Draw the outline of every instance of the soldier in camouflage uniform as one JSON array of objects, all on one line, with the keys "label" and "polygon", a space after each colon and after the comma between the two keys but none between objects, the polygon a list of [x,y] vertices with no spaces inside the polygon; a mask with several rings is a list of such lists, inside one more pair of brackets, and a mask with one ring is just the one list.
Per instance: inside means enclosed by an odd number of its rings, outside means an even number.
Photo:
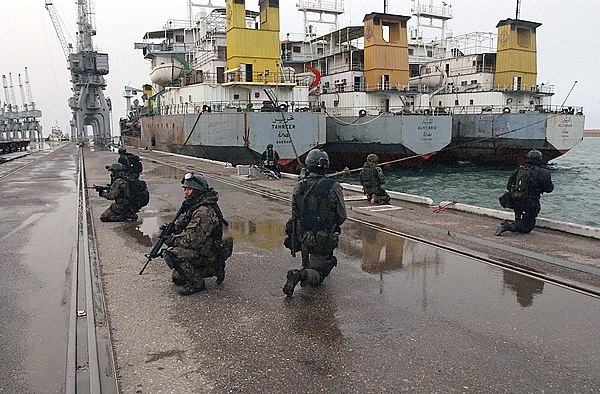
[{"label": "soldier in camouflage uniform", "polygon": [[126,175],[124,166],[119,163],[115,163],[109,166],[106,166],[107,170],[111,172],[111,183],[108,188],[99,190],[99,196],[114,201],[101,215],[100,220],[104,222],[120,222],[129,220],[136,221],[138,217],[133,203],[128,179]]},{"label": "soldier in camouflage uniform", "polygon": [[174,234],[165,240],[165,244],[170,247],[163,254],[166,263],[172,270],[172,281],[181,287],[178,291],[180,295],[187,296],[206,289],[204,278],[216,276],[218,285],[224,280],[224,270],[218,270],[220,247],[223,235],[223,225],[227,224],[217,203],[219,194],[211,188],[204,177],[198,174],[187,173],[182,181],[185,199],[186,211],[176,220]]},{"label": "soldier in camouflage uniform", "polygon": [[366,161],[363,166],[363,170],[360,172],[359,177],[365,193],[369,202],[373,204],[388,204],[390,200],[390,195],[380,186],[386,183],[387,180],[383,173],[382,169],[377,165],[378,161],[378,158],[376,154],[369,154]]},{"label": "soldier in camouflage uniform", "polygon": [[323,175],[329,166],[329,158],[325,151],[318,149],[313,149],[308,154],[305,161],[307,168],[307,175],[298,184],[294,190],[292,198],[292,212],[295,219],[296,233],[297,237],[300,241],[302,258],[302,269],[288,270],[287,279],[282,291],[288,296],[292,296],[296,285],[300,282],[302,286],[311,285],[316,286],[321,284],[337,264],[337,260],[333,253],[338,244],[340,229],[340,225],[347,219],[341,184]]}]

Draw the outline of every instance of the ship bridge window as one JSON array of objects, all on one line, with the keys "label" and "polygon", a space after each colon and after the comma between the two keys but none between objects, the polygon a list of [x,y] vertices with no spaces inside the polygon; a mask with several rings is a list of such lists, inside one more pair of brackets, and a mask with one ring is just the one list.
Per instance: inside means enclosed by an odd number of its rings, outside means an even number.
[{"label": "ship bridge window", "polygon": [[459,101],[460,100],[456,99],[455,98],[454,105],[458,106],[459,105]]},{"label": "ship bridge window", "polygon": [[301,47],[299,46],[293,46],[292,49],[293,53],[301,53]]},{"label": "ship bridge window", "polygon": [[324,53],[324,49],[320,47],[321,48],[317,48],[317,54],[319,55],[323,55]]},{"label": "ship bridge window", "polygon": [[531,39],[530,30],[528,29],[521,28],[517,28],[517,42],[520,47],[529,48],[531,44]]},{"label": "ship bridge window", "polygon": [[474,104],[474,100],[472,99],[470,99],[469,102],[470,105],[473,105]]},{"label": "ship bridge window", "polygon": [[184,35],[175,35],[175,42],[178,43],[184,43]]}]

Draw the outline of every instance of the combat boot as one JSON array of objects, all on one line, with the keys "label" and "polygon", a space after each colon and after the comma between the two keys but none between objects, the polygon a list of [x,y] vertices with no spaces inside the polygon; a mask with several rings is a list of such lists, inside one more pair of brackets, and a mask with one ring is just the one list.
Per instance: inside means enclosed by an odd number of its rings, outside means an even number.
[{"label": "combat boot", "polygon": [[183,286],[187,283],[185,279],[180,275],[178,271],[174,270],[172,272],[172,281],[175,285],[179,286]]},{"label": "combat boot", "polygon": [[125,217],[125,221],[137,221],[138,219],[138,215],[134,213],[127,213]]},{"label": "combat boot", "polygon": [[503,233],[510,230],[510,224],[507,220],[501,222],[501,225],[498,229],[495,234],[496,236],[500,236]]},{"label": "combat boot", "polygon": [[287,280],[283,288],[283,292],[289,297],[293,296],[295,286],[301,281],[307,279],[307,274],[305,270],[292,269],[288,271],[287,276]]},{"label": "combat boot", "polygon": [[179,289],[178,292],[180,295],[185,296],[191,295],[196,293],[202,291],[206,290],[206,287],[204,281],[200,282],[189,283]]}]

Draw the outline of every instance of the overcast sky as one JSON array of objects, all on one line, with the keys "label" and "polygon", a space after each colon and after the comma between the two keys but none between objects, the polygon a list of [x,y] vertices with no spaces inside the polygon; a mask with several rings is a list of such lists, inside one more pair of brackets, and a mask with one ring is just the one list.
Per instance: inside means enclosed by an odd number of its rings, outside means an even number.
[{"label": "overcast sky", "polygon": [[[600,23],[596,20],[600,13],[600,2],[596,0],[522,0],[520,19],[542,23],[538,30],[538,82],[555,85],[553,104],[560,105],[567,98],[566,105],[583,106],[586,117],[586,129],[600,129],[600,73],[597,68],[600,57]],[[69,76],[64,55],[49,15],[44,6],[46,0],[0,0],[0,51],[0,74],[12,73],[18,105],[22,105],[17,76],[28,67],[33,97],[38,109],[43,111],[41,122],[46,136],[55,124],[68,132],[71,115],[66,101],[71,96]],[[122,97],[124,85],[139,87],[148,82],[148,64],[133,46],[135,42],[141,42],[145,31],[160,29],[168,19],[185,19],[187,14],[187,0],[92,0],[95,5],[97,34],[93,42],[100,52],[108,53],[110,69],[105,94],[113,102],[113,135],[118,128],[118,118],[125,114],[125,101]],[[476,31],[495,32],[498,21],[515,17],[516,0],[445,0],[453,6],[454,19],[449,22],[449,28],[457,35]],[[340,19],[340,26],[362,24],[363,15],[372,12],[383,12],[384,0],[345,0],[345,13]],[[76,0],[52,0],[62,22],[67,41],[75,44],[76,14]],[[296,10],[296,0],[280,0],[282,33],[300,33],[302,29],[302,14]],[[388,13],[410,16],[411,0],[388,0]],[[258,11],[258,0],[246,0],[247,8]],[[224,0],[212,0],[214,4],[224,4]],[[5,98],[2,90],[0,99],[3,103]],[[576,80],[578,82],[566,98]],[[207,0],[194,0],[198,4]]]}]

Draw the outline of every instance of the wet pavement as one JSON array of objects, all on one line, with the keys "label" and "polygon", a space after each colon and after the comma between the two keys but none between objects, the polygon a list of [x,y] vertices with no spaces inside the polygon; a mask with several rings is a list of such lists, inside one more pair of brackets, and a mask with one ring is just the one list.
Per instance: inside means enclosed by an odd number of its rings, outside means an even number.
[{"label": "wet pavement", "polygon": [[[394,200],[395,210],[372,212],[364,201],[348,201],[349,220],[343,225],[338,257],[339,264],[320,288],[297,288],[293,297],[287,299],[281,291],[287,269],[300,267],[300,257],[293,258],[282,245],[284,224],[290,214],[289,198],[294,180],[242,182],[231,177],[235,170],[186,158],[168,157],[155,152],[135,151],[143,157],[144,174],[151,196],[150,204],[140,212],[139,222],[103,223],[97,219],[110,203],[89,189],[99,261],[120,386],[122,393],[281,393],[329,392],[350,393],[416,392],[596,392],[600,386],[600,299],[555,284],[482,262],[474,256],[491,257],[598,289],[599,242],[540,228],[526,236],[495,237],[493,233],[497,220],[448,210],[435,215],[430,207]],[[63,392],[69,295],[70,272],[76,231],[76,146],[70,145],[44,157],[24,158],[8,163],[15,168],[0,166],[1,223],[0,227],[2,276],[0,280],[0,345],[4,348],[0,372],[0,392]],[[162,259],[152,261],[142,276],[138,275],[161,225],[171,220],[183,199],[180,178],[190,168],[203,171],[220,196],[220,204],[235,240],[234,255],[228,260],[226,281],[219,287],[212,278],[207,281],[208,290],[188,297],[179,296]],[[104,166],[118,160],[116,152],[85,150],[87,185],[108,183],[109,175]],[[275,195],[260,195],[235,186],[250,184],[260,189],[274,191]],[[587,272],[564,268],[562,262],[586,266]],[[406,237],[372,227],[383,224]],[[450,247],[469,251],[469,255],[453,252]]]},{"label": "wet pavement", "polygon": [[[298,288],[292,298],[286,298],[281,291],[287,270],[301,265],[282,245],[284,224],[290,214],[290,202],[248,192],[232,185],[231,170],[184,159],[163,157],[150,160],[150,153],[139,151],[145,168],[141,178],[147,181],[152,199],[136,223],[102,223],[96,220],[109,203],[95,195],[91,196],[99,254],[121,391],[144,393],[226,393],[332,392],[355,393],[409,392],[595,392],[600,385],[600,340],[596,334],[600,319],[600,300],[556,285],[481,262],[476,259],[376,229],[358,222],[346,222],[337,254],[339,263],[320,288]],[[218,287],[212,279],[207,281],[208,291],[181,298],[170,280],[170,271],[160,258],[150,263],[143,275],[137,275],[161,225],[173,217],[183,198],[179,181],[187,168],[202,169],[220,195],[220,205],[230,225],[235,242],[234,255],[228,260],[226,281]],[[575,260],[583,264],[599,256],[597,243],[579,239],[571,246],[570,237],[548,230],[537,230],[528,237],[493,238],[496,220],[466,217],[455,211],[433,216],[431,209],[404,203],[386,219],[361,211],[359,203],[349,203],[349,216],[394,225],[395,229],[461,248],[474,248],[479,254],[530,265],[596,286],[598,278],[590,273],[571,272],[518,253],[519,249],[542,254],[540,242],[546,240],[549,257]],[[85,152],[88,184],[105,184],[109,178],[104,166],[117,160],[116,152]],[[261,181],[252,183],[289,198],[293,181],[283,180],[274,182]],[[164,165],[177,162],[179,170]]]},{"label": "wet pavement", "polygon": [[76,167],[76,151],[70,147],[52,151],[34,152],[26,157],[0,165],[0,269],[2,273],[0,277],[0,347],[2,351],[2,361],[0,365],[0,392],[13,393],[56,393],[65,391],[65,366],[70,286],[70,274],[77,220]]}]

